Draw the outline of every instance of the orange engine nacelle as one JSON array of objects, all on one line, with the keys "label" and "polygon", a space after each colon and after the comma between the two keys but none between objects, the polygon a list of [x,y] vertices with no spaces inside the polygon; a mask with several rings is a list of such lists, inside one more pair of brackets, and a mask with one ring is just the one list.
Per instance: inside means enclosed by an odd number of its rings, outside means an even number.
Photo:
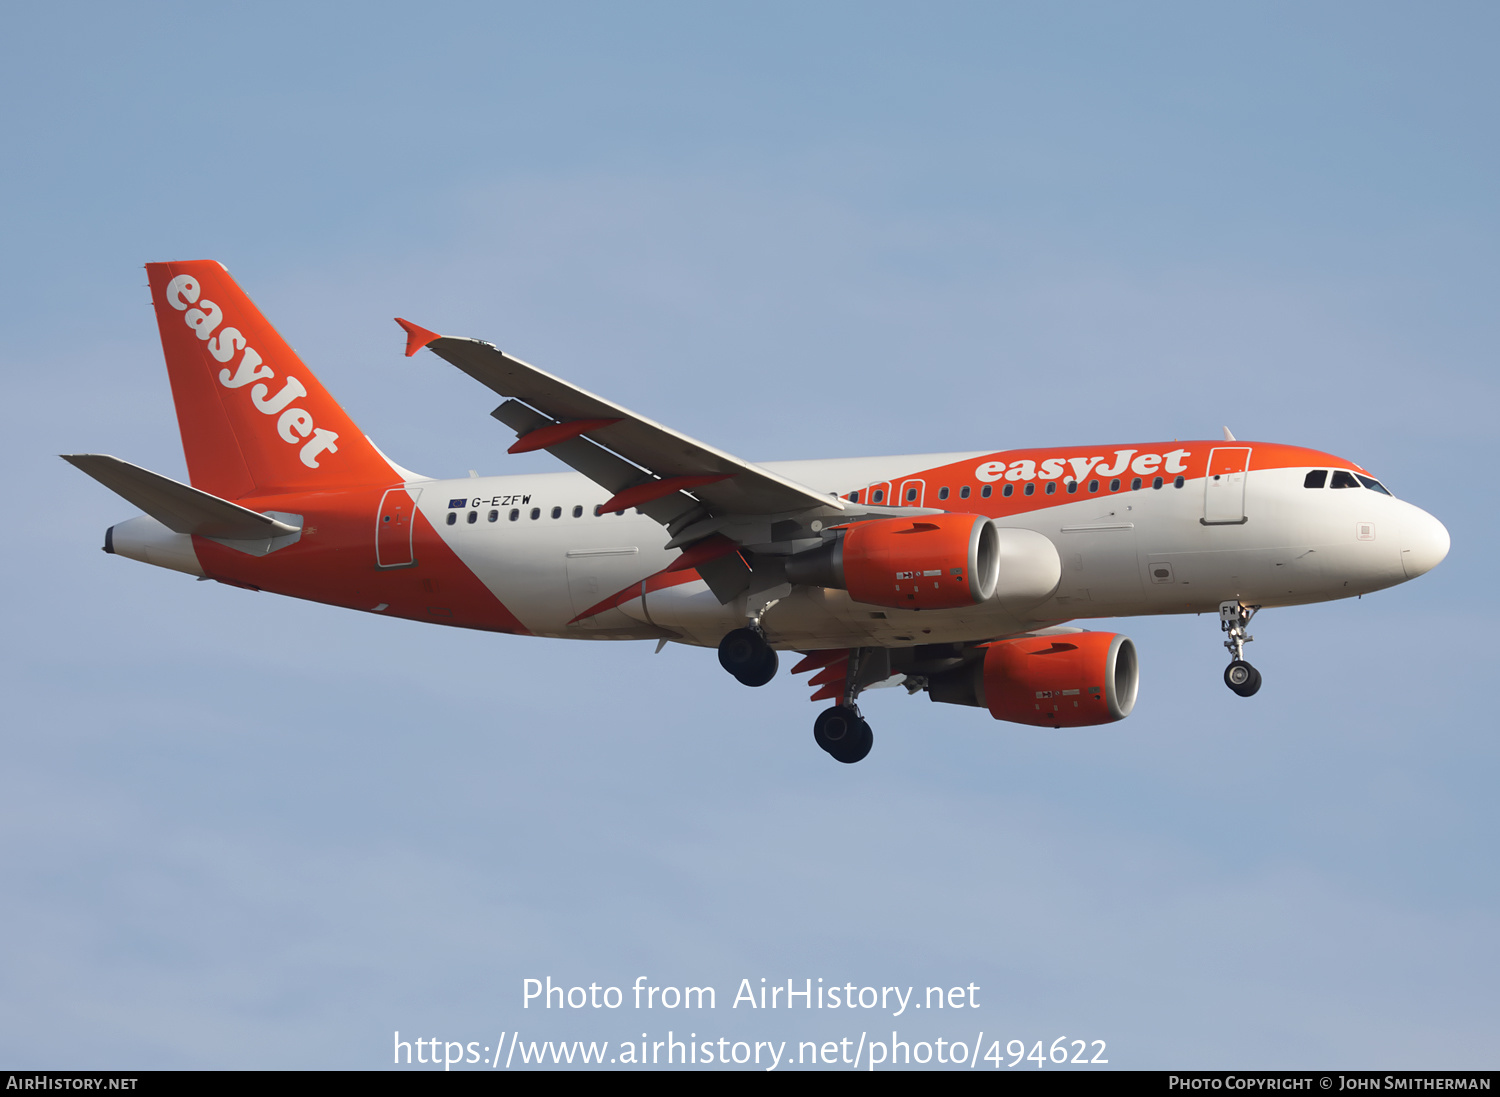
[{"label": "orange engine nacelle", "polygon": [[1085,632],[999,641],[988,646],[983,664],[983,701],[995,719],[1038,726],[1075,727],[1108,723],[1128,717],[1136,700],[1139,676],[1136,648],[1130,639],[1118,634]]},{"label": "orange engine nacelle", "polygon": [[855,601],[898,609],[945,609],[979,605],[995,593],[999,575],[1000,549],[995,526],[981,515],[952,513],[860,522],[836,531],[837,540],[817,550],[790,558],[786,573],[792,581],[845,589]]}]

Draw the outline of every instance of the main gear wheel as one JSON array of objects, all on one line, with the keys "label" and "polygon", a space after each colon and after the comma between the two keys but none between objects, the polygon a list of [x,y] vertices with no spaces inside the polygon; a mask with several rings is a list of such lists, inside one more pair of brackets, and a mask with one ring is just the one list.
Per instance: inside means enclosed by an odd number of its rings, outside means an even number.
[{"label": "main gear wheel", "polygon": [[814,725],[814,737],[819,746],[841,763],[852,764],[860,761],[868,755],[873,745],[873,731],[854,706],[837,705],[825,710],[818,717]]},{"label": "main gear wheel", "polygon": [[758,629],[751,627],[744,627],[728,632],[721,641],[718,650],[721,666],[743,684],[754,687],[764,686],[773,679],[779,667],[779,661],[776,651],[769,646]]}]

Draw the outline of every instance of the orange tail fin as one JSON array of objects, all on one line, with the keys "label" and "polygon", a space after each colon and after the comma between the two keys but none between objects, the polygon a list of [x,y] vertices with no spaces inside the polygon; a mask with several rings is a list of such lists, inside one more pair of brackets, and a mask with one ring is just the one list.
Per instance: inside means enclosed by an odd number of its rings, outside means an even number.
[{"label": "orange tail fin", "polygon": [[192,486],[226,499],[279,492],[388,483],[402,479],[295,354],[219,262],[213,260],[146,264]]}]

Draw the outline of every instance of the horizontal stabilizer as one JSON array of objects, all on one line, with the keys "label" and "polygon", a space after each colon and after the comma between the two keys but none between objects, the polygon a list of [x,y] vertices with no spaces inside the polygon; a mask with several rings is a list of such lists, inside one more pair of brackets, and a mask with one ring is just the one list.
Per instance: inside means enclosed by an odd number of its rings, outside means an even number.
[{"label": "horizontal stabilizer", "polygon": [[60,456],[175,532],[228,540],[262,540],[298,533],[298,528],[109,455],[76,454]]}]

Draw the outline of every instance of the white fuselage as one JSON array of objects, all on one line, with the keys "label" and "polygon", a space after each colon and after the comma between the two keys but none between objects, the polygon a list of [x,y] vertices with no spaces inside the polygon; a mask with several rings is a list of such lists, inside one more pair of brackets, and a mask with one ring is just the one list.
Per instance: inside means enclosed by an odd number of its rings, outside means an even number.
[{"label": "white fuselage", "polygon": [[[854,603],[842,590],[802,586],[767,592],[780,598],[761,621],[772,644],[784,648],[899,645],[974,640],[1082,618],[1213,611],[1227,598],[1264,606],[1314,602],[1358,595],[1402,582],[1433,567],[1448,549],[1443,526],[1417,507],[1375,490],[1304,488],[1305,468],[1274,468],[1245,473],[1242,522],[1205,525],[1214,505],[1206,477],[1106,495],[1072,494],[1041,510],[1008,516],[974,498],[973,510],[993,516],[998,526],[1032,529],[1052,541],[1061,562],[1061,579],[1051,596],[1022,610],[992,603],[954,610],[902,611]],[[637,513],[594,515],[609,494],[579,474],[563,473],[412,482],[418,508],[467,567],[536,635],[573,638],[673,638],[710,647],[745,620],[745,595],[722,606],[701,580],[642,591],[642,584],[677,558],[661,525]],[[978,453],[768,463],[765,468],[831,494],[984,455]],[[618,594],[617,604],[582,621],[577,616]],[[925,503],[951,510],[970,509],[956,500],[934,503],[931,484]]]}]

